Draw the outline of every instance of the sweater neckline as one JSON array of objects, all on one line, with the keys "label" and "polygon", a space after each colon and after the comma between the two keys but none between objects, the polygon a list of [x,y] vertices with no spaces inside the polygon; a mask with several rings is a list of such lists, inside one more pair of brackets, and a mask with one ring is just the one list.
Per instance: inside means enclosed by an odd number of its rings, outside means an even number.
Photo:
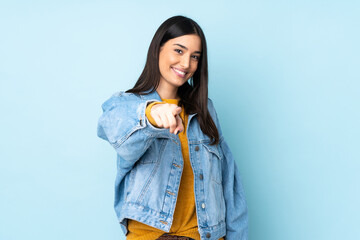
[{"label": "sweater neckline", "polygon": [[162,101],[164,101],[168,103],[173,103],[177,104],[179,101],[180,100],[174,99],[162,99]]}]

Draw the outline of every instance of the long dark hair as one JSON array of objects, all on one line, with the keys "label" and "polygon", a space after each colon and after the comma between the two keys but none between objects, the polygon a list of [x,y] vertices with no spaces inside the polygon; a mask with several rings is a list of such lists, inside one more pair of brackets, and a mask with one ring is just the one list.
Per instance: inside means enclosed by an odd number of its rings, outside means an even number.
[{"label": "long dark hair", "polygon": [[197,69],[190,80],[190,84],[188,81],[178,88],[177,92],[180,98],[179,106],[183,106],[187,114],[192,114],[197,113],[196,117],[203,133],[207,135],[212,141],[211,145],[219,144],[219,133],[213,120],[212,119],[207,107],[208,97],[208,74],[207,51],[206,40],[203,31],[197,23],[191,19],[183,16],[174,16],[163,22],[157,30],[150,44],[148,51],[146,63],[142,73],[133,88],[126,91],[127,93],[144,94],[149,94],[156,90],[160,83],[159,56],[160,49],[168,40],[188,34],[195,34],[199,36],[201,40],[202,52],[199,60]]}]

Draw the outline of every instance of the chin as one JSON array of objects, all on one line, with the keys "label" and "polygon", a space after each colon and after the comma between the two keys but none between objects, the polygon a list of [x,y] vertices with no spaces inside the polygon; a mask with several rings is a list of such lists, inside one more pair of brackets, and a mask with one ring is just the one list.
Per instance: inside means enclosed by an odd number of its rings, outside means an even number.
[{"label": "chin", "polygon": [[184,80],[176,85],[178,85],[179,88],[181,86],[189,80]]}]

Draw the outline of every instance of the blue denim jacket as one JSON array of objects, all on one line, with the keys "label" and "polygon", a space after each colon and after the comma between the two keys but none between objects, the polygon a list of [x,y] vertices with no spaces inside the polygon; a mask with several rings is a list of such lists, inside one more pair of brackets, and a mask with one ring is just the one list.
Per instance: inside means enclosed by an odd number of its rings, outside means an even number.
[{"label": "blue denim jacket", "polygon": [[[115,184],[115,195],[114,208],[124,234],[128,234],[127,218],[133,219],[169,233],[171,227],[183,168],[183,159],[179,136],[169,132],[169,129],[155,127],[146,119],[145,111],[147,104],[154,101],[161,101],[160,97],[156,91],[147,95],[140,95],[119,91],[102,104],[103,113],[98,122],[97,135],[111,144],[117,152],[117,174]],[[226,240],[248,240],[248,216],[245,196],[238,168],[228,145],[224,139],[212,101],[208,98],[208,109],[218,129],[220,136],[220,143],[214,146],[210,145],[210,138],[201,131],[198,121],[194,113],[188,116],[187,133],[190,160],[194,175],[194,189],[198,227],[201,239],[216,240],[226,235]]]}]

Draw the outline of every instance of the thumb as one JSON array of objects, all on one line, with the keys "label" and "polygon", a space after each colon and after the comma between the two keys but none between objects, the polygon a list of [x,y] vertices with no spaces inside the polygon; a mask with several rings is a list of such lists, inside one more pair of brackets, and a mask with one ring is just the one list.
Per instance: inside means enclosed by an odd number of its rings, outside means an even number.
[{"label": "thumb", "polygon": [[172,112],[174,116],[180,114],[182,112],[182,108],[178,106],[178,107],[175,108]]}]

